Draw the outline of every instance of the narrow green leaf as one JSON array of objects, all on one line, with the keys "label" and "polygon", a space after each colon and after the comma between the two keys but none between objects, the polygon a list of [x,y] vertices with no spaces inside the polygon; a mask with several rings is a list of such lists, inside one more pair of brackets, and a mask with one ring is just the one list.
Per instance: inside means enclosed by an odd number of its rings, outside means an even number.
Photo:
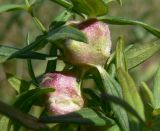
[{"label": "narrow green leaf", "polygon": [[66,0],[50,0],[64,7],[65,8],[71,8],[72,6],[72,4]]},{"label": "narrow green leaf", "polygon": [[7,74],[7,79],[8,81],[15,90],[19,93],[21,93],[27,91],[29,89],[34,89],[37,87],[32,84],[31,83],[19,78],[20,77],[14,76],[16,75]]},{"label": "narrow green leaf", "polygon": [[121,36],[118,40],[116,48],[116,68],[118,69],[120,67],[124,69],[125,70],[127,70],[125,59],[124,54],[124,41],[122,37]]},{"label": "narrow green leaf", "polygon": [[118,126],[119,125],[115,125],[111,127],[106,131],[120,131],[120,130]]},{"label": "narrow green leaf", "polygon": [[73,27],[69,26],[64,26],[56,29],[52,29],[54,30],[49,31],[47,38],[47,40],[53,42],[60,39],[66,39],[68,38],[73,39],[79,41],[81,41],[87,43],[87,40],[85,34],[80,31],[77,29]]},{"label": "narrow green leaf", "polygon": [[[38,121],[38,119],[30,115],[25,114],[18,110],[14,108],[13,107],[6,104],[2,102],[0,102],[0,113],[1,113],[16,121],[20,123],[24,126],[30,129],[39,130],[43,130],[48,128],[46,125]],[[3,129],[2,127],[1,129]]]},{"label": "narrow green leaf", "polygon": [[129,74],[121,68],[119,68],[117,72],[118,72],[117,74],[119,82],[120,82],[122,88],[124,99],[127,102],[133,107],[131,108],[134,108],[141,117],[144,121],[145,120],[144,109],[144,107],[142,101],[138,92],[138,90],[133,80]]},{"label": "narrow green leaf", "polygon": [[154,108],[156,109],[160,108],[160,100],[159,102],[160,98],[160,65],[155,76],[154,81],[153,91],[154,101]]},{"label": "narrow green leaf", "polygon": [[[104,91],[110,95],[115,96],[122,99],[123,98],[122,93],[122,91],[120,85],[110,76],[109,75],[105,70],[104,68],[100,66],[96,66],[97,70],[98,70],[101,77],[104,88]],[[129,131],[129,124],[128,117],[126,112],[123,108],[118,105],[114,104],[111,104],[111,107],[115,115],[119,125],[121,129],[125,131]]]},{"label": "narrow green leaf", "polygon": [[104,93],[101,95],[102,99],[104,99],[106,101],[117,104],[118,105],[122,107],[127,111],[136,117],[141,123],[141,124],[145,125],[145,121],[143,120],[142,119],[139,115],[135,110],[136,109],[133,109],[130,105],[120,98],[115,96],[110,95],[106,93]]},{"label": "narrow green leaf", "polygon": [[20,49],[13,47],[6,46],[4,45],[0,45],[0,63],[2,63],[10,59],[17,58],[24,59],[28,58],[33,59],[45,60],[48,56],[49,58],[49,55],[35,52],[31,51],[29,51],[23,54],[21,54],[18,56],[12,57],[12,56],[15,52],[20,51]]},{"label": "narrow green leaf", "polygon": [[122,0],[102,0],[106,3],[104,4],[107,4],[111,2],[116,1],[122,6]]},{"label": "narrow green leaf", "polygon": [[50,26],[50,28],[57,28],[65,24],[67,21],[72,15],[72,13],[70,11],[66,10],[65,10],[57,16],[53,21]]},{"label": "narrow green leaf", "polygon": [[120,17],[114,17],[109,16],[105,17],[102,17],[98,19],[100,20],[107,23],[117,25],[137,25],[142,27],[157,37],[160,38],[160,30],[145,23],[138,21],[128,19]]},{"label": "narrow green leaf", "polygon": [[153,93],[152,92],[148,86],[145,82],[142,82],[140,87],[142,95],[146,98],[144,99],[146,103],[152,104],[150,105],[153,106],[154,104],[154,100]]},{"label": "narrow green leaf", "polygon": [[27,10],[27,9],[26,5],[10,4],[6,5],[1,5],[0,8],[0,13],[11,11],[23,10]]},{"label": "narrow green leaf", "polygon": [[101,0],[71,0],[74,6],[73,8],[77,10],[79,12],[81,12],[91,17],[94,17],[106,14],[107,12],[107,7],[106,7],[104,2]]},{"label": "narrow green leaf", "polygon": [[39,47],[40,46],[42,45],[40,44],[46,45],[48,39],[49,42],[53,42],[61,39],[66,39],[68,38],[80,41],[87,43],[87,39],[84,33],[83,33],[77,29],[73,27],[69,26],[64,26],[62,27],[50,30],[47,34],[38,36],[32,43],[20,50],[14,53],[11,57],[17,57],[28,52],[29,51]]},{"label": "narrow green leaf", "polygon": [[133,45],[130,49],[125,52],[125,56],[128,69],[130,69],[140,64],[152,56],[158,51],[160,50],[160,41],[158,41],[160,40],[156,41],[152,43],[153,42],[149,43],[145,43],[141,44],[141,43]]},{"label": "narrow green leaf", "polygon": [[46,123],[70,123],[86,125],[93,125],[98,126],[113,125],[115,123],[114,120],[111,119],[105,116],[104,114],[98,113],[93,110],[89,108],[84,108],[80,110],[75,112],[64,115],[54,116],[42,116],[40,119],[41,122]]}]

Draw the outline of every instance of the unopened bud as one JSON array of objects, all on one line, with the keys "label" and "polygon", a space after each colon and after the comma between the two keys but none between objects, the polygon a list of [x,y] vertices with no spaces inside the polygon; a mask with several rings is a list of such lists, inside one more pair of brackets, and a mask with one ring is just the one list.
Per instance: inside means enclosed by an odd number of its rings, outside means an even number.
[{"label": "unopened bud", "polygon": [[83,99],[81,95],[81,92],[78,85],[76,78],[73,74],[69,73],[66,73],[57,72],[53,73],[47,73],[44,77],[41,83],[41,86],[44,87],[50,87],[55,89],[56,90],[52,93],[47,94],[47,100],[48,108],[50,113],[56,115],[60,115],[65,114],[76,111],[82,108],[84,103]]},{"label": "unopened bud", "polygon": [[81,30],[86,36],[88,40],[88,43],[85,43],[74,40],[66,40],[66,42],[64,46],[64,50],[63,52],[65,61],[75,65],[104,65],[106,61],[110,55],[111,47],[111,42],[110,33],[108,25],[95,19],[91,19],[78,24],[74,24],[77,28]]}]

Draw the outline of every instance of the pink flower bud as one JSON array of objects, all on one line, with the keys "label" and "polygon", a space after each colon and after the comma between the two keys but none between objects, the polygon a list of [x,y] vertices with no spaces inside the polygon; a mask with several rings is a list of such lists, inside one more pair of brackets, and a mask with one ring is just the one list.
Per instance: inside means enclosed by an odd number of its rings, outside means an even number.
[{"label": "pink flower bud", "polygon": [[88,20],[76,25],[75,23],[75,26],[79,29],[84,33],[85,33],[88,39],[88,44],[81,42],[73,40],[67,40],[65,44],[63,53],[64,55],[64,59],[65,61],[75,65],[88,65],[92,64],[97,65],[104,65],[107,59],[110,55],[111,47],[111,42],[110,33],[108,25],[95,19],[90,19],[92,20]]},{"label": "pink flower bud", "polygon": [[65,114],[78,110],[82,108],[84,103],[83,98],[82,98],[80,89],[75,76],[73,74],[69,73],[53,72],[55,73],[47,73],[44,77],[41,83],[41,86],[44,87],[50,87],[55,89],[56,90],[52,93],[49,93],[47,96],[47,100],[50,113],[54,114],[55,115],[60,115]]}]

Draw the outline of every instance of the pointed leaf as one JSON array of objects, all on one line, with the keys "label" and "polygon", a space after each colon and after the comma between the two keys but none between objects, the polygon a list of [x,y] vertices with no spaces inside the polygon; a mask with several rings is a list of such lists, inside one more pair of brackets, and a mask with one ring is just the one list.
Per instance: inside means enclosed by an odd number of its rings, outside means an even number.
[{"label": "pointed leaf", "polygon": [[[122,93],[121,87],[119,85],[114,79],[110,76],[109,75],[105,70],[104,68],[100,66],[96,66],[97,70],[98,70],[101,77],[104,88],[104,91],[110,95],[115,96],[119,98],[123,98]],[[129,124],[128,117],[126,112],[123,108],[118,105],[114,104],[111,104],[111,107],[115,115],[119,125],[122,130],[129,131]]]},{"label": "pointed leaf", "polygon": [[145,23],[138,21],[128,19],[120,17],[112,17],[108,16],[106,17],[102,17],[98,19],[100,20],[107,23],[117,25],[137,25],[142,27],[157,37],[160,38],[160,30]]},{"label": "pointed leaf", "polygon": [[116,47],[116,65],[117,69],[120,67],[124,69],[125,70],[127,70],[126,65],[124,54],[124,41],[122,37],[121,36],[118,40]]},{"label": "pointed leaf", "polygon": [[143,44],[141,43],[133,45],[130,49],[125,52],[125,56],[128,69],[130,69],[140,64],[152,56],[158,51],[160,50],[160,41],[158,41],[160,40],[156,41],[152,43],[153,42],[149,43],[143,43]]},{"label": "pointed leaf", "polygon": [[154,108],[156,109],[160,108],[160,100],[159,102],[160,98],[160,65],[157,71],[156,75],[154,79],[153,93],[154,99]]},{"label": "pointed leaf", "polygon": [[136,86],[133,80],[129,74],[121,68],[119,68],[118,70],[117,77],[118,75],[118,79],[121,85],[124,97],[124,100],[129,103],[132,107],[133,108],[134,108],[141,117],[144,121],[145,120],[144,109],[144,107],[141,99]]},{"label": "pointed leaf", "polygon": [[5,61],[10,59],[13,58],[19,58],[24,59],[28,58],[33,59],[37,59],[44,60],[48,57],[50,56],[48,55],[39,53],[31,51],[29,51],[24,54],[20,54],[19,56],[15,57],[11,57],[14,53],[20,50],[20,49],[13,47],[6,46],[4,45],[0,45],[0,63],[6,62]]},{"label": "pointed leaf", "polygon": [[153,94],[149,87],[148,86],[145,82],[142,82],[141,86],[142,84],[142,86],[140,87],[142,94],[145,98],[145,102],[151,104],[152,107],[154,104],[154,99]]},{"label": "pointed leaf", "polygon": [[10,4],[6,5],[1,5],[0,8],[0,13],[11,11],[23,10],[27,10],[27,9],[26,5]]},{"label": "pointed leaf", "polygon": [[64,7],[64,8],[68,8],[68,9],[72,7],[72,4],[66,0],[50,0],[52,1]]}]

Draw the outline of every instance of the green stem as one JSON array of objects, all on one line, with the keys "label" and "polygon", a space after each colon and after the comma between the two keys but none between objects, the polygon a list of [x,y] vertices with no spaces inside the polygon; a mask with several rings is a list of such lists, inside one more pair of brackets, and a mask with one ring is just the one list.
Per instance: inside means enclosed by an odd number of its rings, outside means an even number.
[{"label": "green stem", "polygon": [[25,2],[28,8],[28,12],[32,17],[38,29],[44,33],[46,33],[46,28],[45,27],[42,23],[34,14],[32,7],[29,2],[28,0],[25,0]]}]

